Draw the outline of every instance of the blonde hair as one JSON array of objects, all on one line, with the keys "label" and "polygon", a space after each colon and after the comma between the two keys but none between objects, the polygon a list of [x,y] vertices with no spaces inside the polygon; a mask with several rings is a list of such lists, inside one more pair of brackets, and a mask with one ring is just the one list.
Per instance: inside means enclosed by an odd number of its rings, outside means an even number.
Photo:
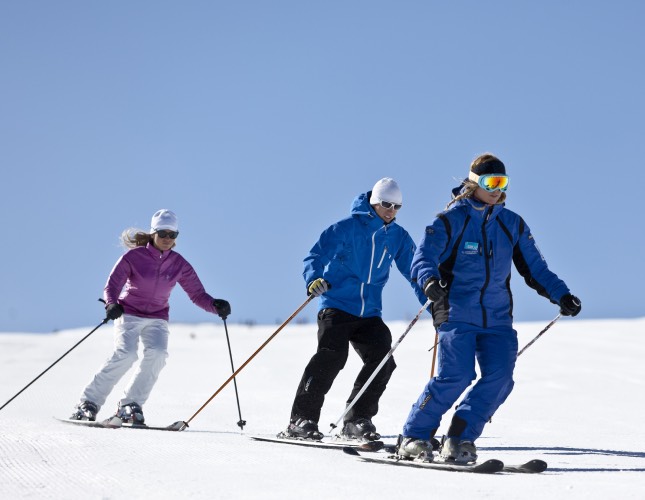
[{"label": "blonde hair", "polygon": [[130,249],[142,246],[146,246],[148,243],[152,243],[154,238],[154,233],[148,233],[142,230],[135,228],[128,228],[122,232],[120,239],[123,247]]},{"label": "blonde hair", "polygon": [[[473,197],[478,187],[479,187],[477,183],[469,179],[465,179],[463,182],[463,187],[460,194],[455,197],[447,204],[446,209],[460,200]],[[490,153],[484,153],[475,158],[471,163],[470,168],[470,172],[479,165],[492,160],[502,161],[494,155]],[[502,192],[500,197],[496,204],[501,204],[505,202],[506,198],[506,193]]]}]

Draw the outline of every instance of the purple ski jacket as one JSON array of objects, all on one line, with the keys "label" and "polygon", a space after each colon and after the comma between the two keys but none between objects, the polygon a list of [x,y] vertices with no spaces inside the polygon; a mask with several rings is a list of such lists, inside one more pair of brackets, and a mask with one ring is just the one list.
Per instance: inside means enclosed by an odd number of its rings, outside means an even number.
[{"label": "purple ski jacket", "polygon": [[126,314],[142,317],[169,320],[169,295],[177,282],[183,288],[193,303],[208,312],[218,313],[213,304],[213,297],[207,294],[199,278],[193,268],[179,253],[172,251],[161,252],[150,243],[144,247],[137,247],[128,251],[118,260],[110,274],[104,289],[104,299],[106,304],[117,303],[121,304]]}]

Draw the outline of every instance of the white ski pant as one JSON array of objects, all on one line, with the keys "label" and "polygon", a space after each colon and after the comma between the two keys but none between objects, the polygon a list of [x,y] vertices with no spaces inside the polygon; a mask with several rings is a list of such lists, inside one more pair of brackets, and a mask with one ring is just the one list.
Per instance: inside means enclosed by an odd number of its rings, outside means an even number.
[{"label": "white ski pant", "polygon": [[143,358],[126,388],[120,403],[125,404],[135,402],[142,406],[147,401],[160,373],[166,362],[169,331],[167,321],[160,319],[143,318],[124,314],[114,322],[114,352],[82,393],[81,400],[94,402],[100,408],[105,402],[108,396],[119,381],[138,359],[139,338],[143,345]]}]

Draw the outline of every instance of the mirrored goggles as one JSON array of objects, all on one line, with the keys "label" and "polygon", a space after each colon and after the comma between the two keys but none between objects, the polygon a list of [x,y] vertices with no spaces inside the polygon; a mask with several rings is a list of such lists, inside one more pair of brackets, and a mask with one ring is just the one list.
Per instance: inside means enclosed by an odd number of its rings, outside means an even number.
[{"label": "mirrored goggles", "polygon": [[179,233],[178,231],[160,230],[159,230],[155,233],[161,238],[165,238],[176,239]]},{"label": "mirrored goggles", "polygon": [[489,192],[493,192],[497,190],[504,192],[508,189],[510,179],[507,175],[497,174],[486,174],[479,176],[472,172],[468,175],[470,180],[477,182],[478,186]]},{"label": "mirrored goggles", "polygon": [[393,209],[398,211],[403,206],[400,204],[395,204],[390,202],[384,201],[380,201],[379,203],[381,207],[385,208],[386,209]]}]

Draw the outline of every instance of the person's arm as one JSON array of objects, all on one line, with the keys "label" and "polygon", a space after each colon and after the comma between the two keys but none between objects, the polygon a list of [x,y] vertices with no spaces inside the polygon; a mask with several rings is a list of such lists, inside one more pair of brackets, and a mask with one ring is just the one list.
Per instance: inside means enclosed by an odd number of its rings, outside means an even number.
[{"label": "person's arm", "polygon": [[421,304],[425,304],[427,300],[421,288],[416,281],[412,279],[411,273],[412,261],[416,250],[416,246],[407,231],[403,230],[403,236],[397,252],[394,258],[397,268],[402,275],[410,284],[413,289],[416,296]]},{"label": "person's arm", "polygon": [[333,255],[335,249],[341,241],[338,234],[338,227],[335,225],[326,229],[321,235],[319,239],[314,245],[307,256],[304,260],[304,268],[303,275],[308,293],[310,285],[318,279],[323,279],[324,270],[331,260],[330,255]]},{"label": "person's arm", "polygon": [[206,292],[204,287],[193,267],[188,262],[184,260],[183,266],[178,281],[179,284],[194,304],[208,312],[216,314],[218,313],[216,306],[214,304],[214,298]]},{"label": "person's arm", "polygon": [[569,289],[566,285],[556,274],[549,270],[548,266],[535,241],[528,226],[520,217],[519,224],[519,238],[514,248],[513,255],[513,261],[518,271],[525,281],[527,285],[537,291],[538,294],[545,297],[555,304],[559,305],[563,296],[570,293]]},{"label": "person's arm", "polygon": [[450,226],[447,218],[444,216],[435,218],[431,225],[427,226],[422,240],[413,257],[411,267],[411,276],[422,289],[431,277],[438,280],[442,278],[439,271],[440,258],[445,251],[450,241]]},{"label": "person's arm", "polygon": [[131,273],[131,266],[125,255],[123,255],[118,260],[112,270],[108,278],[104,289],[103,298],[107,307],[111,304],[116,304],[126,282]]}]

